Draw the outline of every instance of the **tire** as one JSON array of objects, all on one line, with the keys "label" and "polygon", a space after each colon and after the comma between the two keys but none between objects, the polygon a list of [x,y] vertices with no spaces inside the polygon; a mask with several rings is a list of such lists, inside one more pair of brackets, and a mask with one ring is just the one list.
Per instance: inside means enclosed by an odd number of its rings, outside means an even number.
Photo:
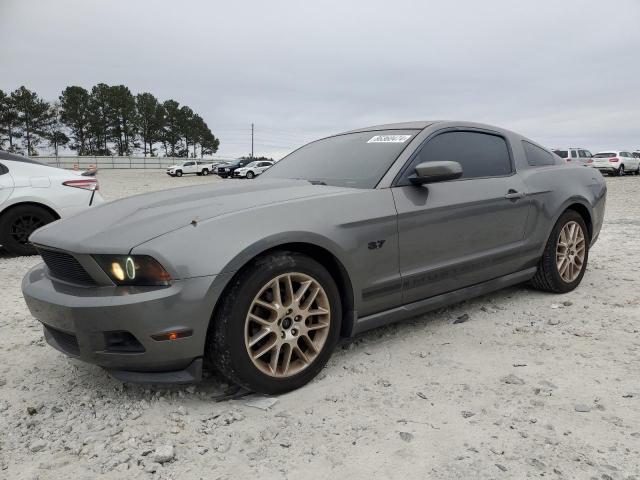
[{"label": "tire", "polygon": [[[229,380],[249,390],[266,394],[279,394],[299,388],[315,377],[327,362],[339,338],[342,315],[341,301],[337,286],[328,271],[312,258],[296,252],[280,251],[256,259],[233,279],[216,309],[207,337],[206,360]],[[288,277],[292,279],[290,291],[299,294],[303,279],[309,279],[313,282],[307,292],[315,291],[314,287],[319,286],[317,294],[308,306],[309,310],[318,311],[325,307],[328,314],[310,315],[306,320],[297,314],[303,310],[287,310],[280,305],[280,313],[262,307],[255,302],[258,298],[277,303],[274,289],[270,285],[277,281],[281,288],[281,305],[286,304],[291,295],[286,293],[285,281]],[[294,308],[310,298],[306,292],[299,303],[289,302]],[[312,336],[316,347],[313,351],[306,340]],[[260,319],[257,315],[271,317],[258,323],[252,319]],[[266,349],[262,355],[253,360],[249,352],[256,356],[262,349]],[[249,338],[259,338],[254,345],[250,346]],[[285,370],[285,361],[290,351],[290,358],[286,365],[291,368]],[[316,325],[316,330],[305,331],[311,325]],[[303,355],[307,362],[297,352],[306,348]],[[249,312],[256,314],[249,318]],[[267,349],[272,344],[277,347]],[[275,371],[270,365],[274,362]]]},{"label": "tire", "polygon": [[246,175],[246,178],[248,179],[252,179],[256,176],[255,175],[252,171],[248,171]]},{"label": "tire", "polygon": [[51,222],[56,220],[53,214],[47,210],[36,205],[22,205],[10,209],[0,217],[0,243],[11,253],[18,255],[36,255],[37,252],[34,246],[28,242],[28,237],[34,230]]},{"label": "tire", "polygon": [[209,170],[205,168],[206,169],[203,169],[201,173],[203,173],[201,174],[205,176],[209,175]]},{"label": "tire", "polygon": [[177,170],[175,174],[177,177],[181,177],[183,174],[181,170]]},{"label": "tire", "polygon": [[622,165],[618,168],[617,172],[617,176],[624,176],[625,174],[625,172],[624,165]]},{"label": "tire", "polygon": [[634,172],[634,175],[638,176],[639,174],[640,176],[640,163]]},{"label": "tire", "polygon": [[[559,293],[565,293],[574,290],[580,283],[583,277],[587,267],[590,241],[589,234],[582,216],[573,210],[567,210],[561,216],[555,225],[548,240],[542,257],[539,262],[537,271],[531,282],[534,288],[548,292]],[[578,271],[574,269],[576,274],[574,278],[563,278],[560,272],[561,268],[558,264],[558,258],[557,249],[560,249],[559,244],[562,230],[566,226],[571,226],[572,224],[576,225],[580,228],[583,239],[583,258]],[[579,246],[577,249],[571,248],[566,248],[565,252],[569,250],[580,250]],[[568,260],[561,265],[564,267],[565,263],[569,262]]]}]

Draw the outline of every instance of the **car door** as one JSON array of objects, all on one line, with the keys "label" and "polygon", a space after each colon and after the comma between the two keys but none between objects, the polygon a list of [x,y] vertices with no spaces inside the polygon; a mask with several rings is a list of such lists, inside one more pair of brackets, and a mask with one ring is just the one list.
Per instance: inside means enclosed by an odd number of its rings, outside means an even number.
[{"label": "car door", "polygon": [[11,194],[14,188],[14,184],[13,179],[6,165],[0,162],[0,210],[3,204],[7,201]]},{"label": "car door", "polygon": [[[519,254],[525,244],[523,240],[529,205],[523,181],[515,172],[511,150],[506,138],[491,131],[450,129],[434,134],[412,157],[407,168],[392,190],[398,214],[400,270],[402,279],[403,302],[412,302],[498,277],[518,270],[520,265]],[[462,165],[463,177],[456,180],[433,183],[420,186],[412,185],[408,179],[414,172],[415,165],[427,161],[456,161]]]},{"label": "car door", "polygon": [[185,162],[184,165],[184,172],[182,173],[195,173],[196,169],[196,167],[195,162]]}]

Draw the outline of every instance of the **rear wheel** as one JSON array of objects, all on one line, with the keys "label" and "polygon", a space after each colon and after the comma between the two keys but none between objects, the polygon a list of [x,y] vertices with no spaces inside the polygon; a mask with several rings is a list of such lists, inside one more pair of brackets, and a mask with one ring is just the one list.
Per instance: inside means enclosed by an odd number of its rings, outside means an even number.
[{"label": "rear wheel", "polygon": [[24,205],[13,208],[4,214],[0,219],[0,242],[9,252],[19,255],[35,255],[37,252],[33,245],[28,241],[29,236],[37,229],[57,219],[47,210],[36,205]]},{"label": "rear wheel", "polygon": [[637,175],[635,176],[640,175],[640,164],[639,164],[635,171],[634,170],[634,174]]},{"label": "rear wheel", "polygon": [[575,289],[580,283],[584,275],[588,260],[589,239],[588,232],[584,221],[580,214],[573,210],[566,210],[554,227],[549,238],[542,257],[538,265],[538,270],[532,280],[533,287],[542,290],[557,293],[564,293]]},{"label": "rear wheel", "polygon": [[625,174],[625,170],[624,165],[621,165],[618,170],[617,173],[618,176],[624,176]]},{"label": "rear wheel", "polygon": [[207,339],[207,359],[228,379],[250,390],[268,394],[278,394],[301,387],[315,377],[327,362],[338,339],[342,317],[340,296],[334,280],[324,267],[309,257],[298,253],[282,251],[260,258],[240,273],[216,310]]}]

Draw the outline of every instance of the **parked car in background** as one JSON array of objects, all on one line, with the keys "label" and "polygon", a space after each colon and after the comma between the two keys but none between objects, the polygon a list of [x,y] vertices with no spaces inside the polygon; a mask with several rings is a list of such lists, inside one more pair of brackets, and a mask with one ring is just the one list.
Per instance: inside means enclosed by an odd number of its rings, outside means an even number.
[{"label": "parked car in background", "polygon": [[233,174],[234,177],[252,179],[262,173],[269,168],[274,165],[275,162],[271,161],[255,161],[243,167],[236,169]]},{"label": "parked car in background", "polygon": [[598,237],[605,213],[606,181],[588,168],[564,163],[547,149],[514,132],[477,123],[425,121],[362,128],[314,141],[292,152],[248,185],[229,181],[215,189],[202,185],[134,196],[101,206],[99,215],[82,214],[38,230],[31,238],[46,262],[35,266],[23,278],[22,294],[34,317],[43,324],[46,342],[67,355],[108,368],[114,377],[130,382],[189,382],[201,379],[203,361],[248,390],[276,395],[303,386],[323,369],[339,339],[502,288],[530,281],[536,289],[561,294],[577,288],[587,267],[589,250]]},{"label": "parked car in background", "polygon": [[582,148],[573,147],[565,148],[556,148],[551,151],[562,158],[567,162],[574,162],[585,165],[589,165],[593,163],[593,155],[589,150]]},{"label": "parked car in background", "polygon": [[217,173],[221,178],[225,178],[232,177],[236,169],[243,167],[254,161],[249,158],[247,159],[239,159],[232,162],[226,165],[221,166],[217,169]]},{"label": "parked car in background", "polygon": [[592,165],[593,167],[598,169],[602,173],[606,173],[610,175],[616,175],[621,176],[632,173],[636,175],[640,175],[640,158],[636,157],[630,151],[608,150],[596,154],[593,158],[594,161]]},{"label": "parked car in background", "polygon": [[216,164],[212,173],[217,174],[218,174],[218,170],[221,168],[223,168],[231,164],[232,162],[227,161],[223,161],[221,162]]},{"label": "parked car in background", "polygon": [[104,202],[98,191],[99,185],[96,179],[78,172],[52,167],[26,157],[0,151],[0,244],[11,253],[22,255],[37,254],[36,250],[28,241],[29,236],[38,228],[57,219],[67,217]]},{"label": "parked car in background", "polygon": [[182,163],[178,165],[171,166],[166,169],[166,173],[171,176],[175,176],[180,177],[184,174],[188,174],[207,175],[213,172],[215,166],[210,162],[191,160]]}]

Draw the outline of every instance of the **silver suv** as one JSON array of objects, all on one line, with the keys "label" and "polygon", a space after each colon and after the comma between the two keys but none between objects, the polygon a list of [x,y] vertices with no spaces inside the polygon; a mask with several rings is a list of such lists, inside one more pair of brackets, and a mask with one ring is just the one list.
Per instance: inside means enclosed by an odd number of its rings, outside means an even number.
[{"label": "silver suv", "polygon": [[571,162],[573,161],[583,165],[589,165],[593,163],[593,156],[590,151],[583,148],[575,147],[570,147],[566,149],[560,148],[552,150],[554,153],[562,158],[567,162]]}]

